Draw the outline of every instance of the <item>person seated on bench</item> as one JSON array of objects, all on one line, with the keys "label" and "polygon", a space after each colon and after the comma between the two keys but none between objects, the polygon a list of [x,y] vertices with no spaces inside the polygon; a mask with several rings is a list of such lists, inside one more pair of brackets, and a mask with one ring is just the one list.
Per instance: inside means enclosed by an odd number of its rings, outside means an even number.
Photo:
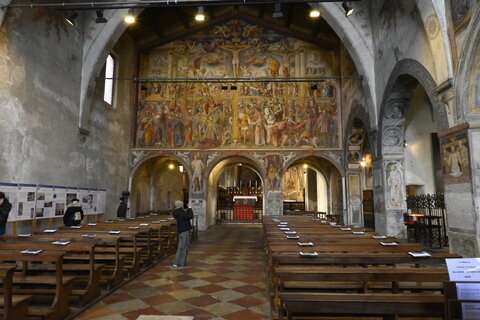
[{"label": "person seated on bench", "polygon": [[9,213],[12,207],[11,203],[8,200],[3,192],[0,192],[0,235],[6,234],[5,233],[7,220],[8,220]]},{"label": "person seated on bench", "polygon": [[66,226],[75,226],[80,225],[84,217],[84,214],[82,209],[82,205],[79,200],[79,199],[74,198],[70,204],[68,206],[63,218],[64,224]]},{"label": "person seated on bench", "polygon": [[117,218],[121,219],[125,219],[126,217],[127,210],[127,206],[125,202],[125,198],[123,197],[121,197],[119,206],[117,210]]}]

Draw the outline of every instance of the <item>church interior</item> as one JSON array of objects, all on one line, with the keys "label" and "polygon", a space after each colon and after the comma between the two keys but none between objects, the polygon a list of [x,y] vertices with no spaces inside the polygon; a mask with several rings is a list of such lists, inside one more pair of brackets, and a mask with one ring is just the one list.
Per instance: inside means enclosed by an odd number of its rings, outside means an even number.
[{"label": "church interior", "polygon": [[[480,319],[480,295],[464,301],[445,265],[455,260],[473,261],[480,253],[480,133],[480,2],[473,0],[244,0],[114,0],[108,1],[0,0],[0,234],[1,315],[6,319],[138,319],[142,320],[255,319]],[[180,200],[192,214],[187,266],[177,266],[174,258],[183,245],[178,217],[172,213]],[[77,200],[82,210],[79,224],[68,225],[66,213]]]}]

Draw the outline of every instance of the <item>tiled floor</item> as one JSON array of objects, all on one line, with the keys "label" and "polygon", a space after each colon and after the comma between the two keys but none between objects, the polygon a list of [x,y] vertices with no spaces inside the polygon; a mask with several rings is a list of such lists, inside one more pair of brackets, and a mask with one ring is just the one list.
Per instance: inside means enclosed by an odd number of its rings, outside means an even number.
[{"label": "tiled floor", "polygon": [[193,315],[195,320],[211,319],[250,320],[270,319],[270,308],[266,286],[261,225],[248,225],[236,224],[215,226],[199,233],[199,237],[190,247],[188,266],[183,268],[171,268],[173,256],[168,258],[96,305],[81,315],[78,319],[114,320],[119,319],[135,319],[140,315]]}]

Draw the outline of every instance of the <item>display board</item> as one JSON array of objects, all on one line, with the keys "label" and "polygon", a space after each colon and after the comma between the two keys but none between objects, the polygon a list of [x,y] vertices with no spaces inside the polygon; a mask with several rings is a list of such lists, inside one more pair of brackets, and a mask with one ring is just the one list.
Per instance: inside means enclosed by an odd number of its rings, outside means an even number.
[{"label": "display board", "polygon": [[98,189],[43,185],[27,184],[5,183],[0,183],[0,191],[5,193],[6,197],[12,205],[12,209],[9,215],[8,221],[16,221],[62,217],[68,205],[73,199],[78,198],[82,204],[85,215],[91,215],[105,212],[106,194],[106,189]]}]

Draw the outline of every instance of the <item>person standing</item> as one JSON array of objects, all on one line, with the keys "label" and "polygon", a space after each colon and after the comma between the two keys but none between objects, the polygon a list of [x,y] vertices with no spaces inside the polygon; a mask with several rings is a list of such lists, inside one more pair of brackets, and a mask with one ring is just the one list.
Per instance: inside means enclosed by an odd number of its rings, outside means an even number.
[{"label": "person standing", "polygon": [[175,259],[172,267],[182,267],[186,266],[187,256],[189,247],[190,239],[190,231],[192,227],[190,220],[193,218],[193,210],[190,208],[183,208],[183,201],[177,200],[175,203],[175,209],[172,214],[177,222],[177,231],[179,235],[178,246]]},{"label": "person standing", "polygon": [[4,235],[5,233],[7,220],[12,207],[11,203],[8,200],[3,192],[0,192],[0,235]]},{"label": "person standing", "polygon": [[75,226],[80,225],[84,217],[83,208],[82,210],[82,205],[79,200],[79,199],[74,198],[72,201],[68,206],[63,218],[64,224],[66,226]]},{"label": "person standing", "polygon": [[119,206],[117,210],[117,218],[121,219],[125,219],[126,217],[127,210],[127,206],[125,202],[125,198],[123,197],[121,197]]}]

